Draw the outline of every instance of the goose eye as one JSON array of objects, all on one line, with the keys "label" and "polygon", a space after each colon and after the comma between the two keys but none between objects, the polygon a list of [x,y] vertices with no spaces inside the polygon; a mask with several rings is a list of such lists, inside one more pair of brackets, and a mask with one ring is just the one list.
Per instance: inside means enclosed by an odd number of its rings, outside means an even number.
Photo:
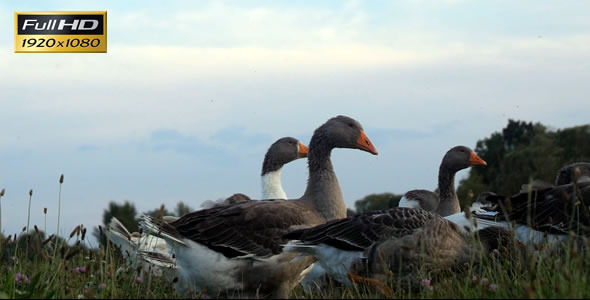
[{"label": "goose eye", "polygon": [[348,127],[352,127],[351,128],[355,126],[351,123],[347,124],[350,126]]}]

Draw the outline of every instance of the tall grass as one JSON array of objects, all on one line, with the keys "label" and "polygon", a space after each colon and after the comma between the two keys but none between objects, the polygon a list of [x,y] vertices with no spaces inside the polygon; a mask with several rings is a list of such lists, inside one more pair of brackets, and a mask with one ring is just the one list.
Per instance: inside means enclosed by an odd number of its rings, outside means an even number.
[{"label": "tall grass", "polygon": [[0,237],[3,233],[2,228],[2,197],[3,197],[5,193],[5,189],[3,188],[0,192]]},{"label": "tall grass", "polygon": [[[311,293],[307,293],[300,287],[294,288],[289,297],[310,299],[329,298],[360,299],[369,298],[566,298],[590,298],[590,252],[581,250],[590,246],[586,240],[581,248],[579,242],[572,238],[553,247],[539,247],[512,253],[503,250],[487,255],[481,255],[477,252],[471,257],[471,261],[458,271],[433,272],[427,268],[420,268],[412,279],[389,273],[383,280],[391,292],[385,292],[370,285],[358,285],[346,287],[333,283]],[[127,267],[118,250],[109,243],[105,245],[94,245],[86,239],[86,227],[79,225],[75,227],[67,240],[57,235],[47,236],[34,225],[35,231],[22,231],[19,235],[7,236],[0,235],[0,298],[175,298],[179,297],[168,278],[154,276],[149,272]],[[109,232],[100,228],[102,238]]]}]

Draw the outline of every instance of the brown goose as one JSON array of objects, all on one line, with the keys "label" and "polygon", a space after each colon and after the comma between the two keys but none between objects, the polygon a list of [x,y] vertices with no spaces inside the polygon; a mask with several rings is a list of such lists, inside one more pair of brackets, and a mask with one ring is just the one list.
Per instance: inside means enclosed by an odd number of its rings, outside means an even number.
[{"label": "brown goose", "polygon": [[363,150],[376,155],[377,151],[365,134],[361,125],[353,119],[345,116],[339,116],[329,120],[315,131],[310,142],[308,155],[309,177],[306,191],[301,198],[293,200],[276,200],[250,201],[193,212],[172,223],[162,223],[147,216],[143,217],[141,224],[146,230],[157,234],[166,240],[175,254],[183,285],[213,297],[221,295],[232,297],[265,297],[286,298],[289,292],[311,268],[315,259],[307,257],[299,258],[297,254],[282,252],[281,245],[287,242],[282,236],[293,230],[317,225],[346,216],[346,206],[330,158],[332,148],[350,148]]},{"label": "brown goose", "polygon": [[457,146],[450,149],[443,158],[439,168],[438,185],[439,194],[433,192],[421,189],[408,191],[402,198],[399,203],[398,207],[408,207],[421,208],[425,210],[433,212],[442,216],[447,216],[461,211],[459,201],[455,192],[454,183],[455,175],[457,172],[470,166],[484,166],[488,164],[467,147],[463,146]]},{"label": "brown goose", "polygon": [[[430,272],[442,271],[460,267],[471,259],[473,251],[478,251],[467,232],[440,216],[422,209],[397,207],[386,211],[374,211],[339,220],[335,220],[312,228],[302,229],[289,233],[285,237],[291,241],[285,246],[284,251],[303,253],[317,258],[319,263],[334,279],[347,285],[357,282],[372,283],[383,291],[388,289],[379,280],[383,280],[388,273],[392,272],[404,282],[417,282],[416,273],[420,268],[425,268]],[[503,229],[488,229],[489,233],[481,236],[491,239],[498,236]],[[486,241],[483,246],[494,247],[497,243]]]}]

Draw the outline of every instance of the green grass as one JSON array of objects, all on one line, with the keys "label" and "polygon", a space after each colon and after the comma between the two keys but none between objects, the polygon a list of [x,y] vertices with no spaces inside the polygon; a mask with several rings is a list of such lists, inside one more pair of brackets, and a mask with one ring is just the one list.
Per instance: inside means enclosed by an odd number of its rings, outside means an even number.
[{"label": "green grass", "polygon": [[[65,245],[59,246],[51,241],[45,244],[32,233],[27,255],[27,236],[23,234],[17,243],[2,238],[0,242],[2,252],[0,256],[0,298],[157,298],[161,297],[172,298],[175,294],[170,284],[157,278],[144,278],[138,270],[125,270],[116,274],[117,269],[124,264],[112,247],[89,248],[87,244],[81,240],[72,246]],[[57,249],[55,258],[53,254],[54,245]],[[25,275],[27,279],[23,279],[21,275]]]},{"label": "green grass", "polygon": [[[34,230],[25,227],[18,238],[0,236],[0,298],[180,298],[169,279],[144,274],[140,270],[127,268],[118,250],[109,244],[96,246],[89,243],[83,226],[76,227],[68,239],[48,237],[34,225]],[[534,252],[528,251],[507,257],[503,255],[472,257],[471,263],[461,268],[461,272],[430,273],[420,269],[409,283],[407,279],[396,278],[392,273],[385,281],[392,293],[387,295],[371,286],[357,285],[351,288],[346,288],[333,284],[308,295],[299,286],[291,292],[291,298],[343,298],[347,299],[368,298],[574,298],[590,298],[590,251],[581,252],[570,243],[560,244],[558,251],[545,248]],[[423,286],[419,283],[423,280],[430,280],[430,284]],[[60,188],[64,180],[60,178]]]},{"label": "green grass", "polygon": [[[75,234],[70,242],[73,246],[58,246],[57,254],[53,258],[53,246],[59,244],[52,241],[44,243],[42,233],[32,232],[27,249],[27,236],[23,234],[18,243],[3,238],[0,242],[1,251],[0,258],[0,298],[178,298],[173,286],[166,278],[144,275],[137,270],[128,269],[117,273],[117,269],[126,266],[115,248],[110,245],[92,249],[88,243]],[[333,285],[311,294],[305,294],[301,286],[291,292],[291,298],[385,298],[390,296],[396,298],[590,298],[590,252],[577,252],[576,247],[563,246],[563,250],[558,252],[543,250],[536,254],[528,253],[526,260],[516,262],[508,259],[486,258],[478,264],[479,259],[475,257],[473,266],[468,266],[461,272],[451,272],[430,276],[425,273],[417,277],[431,280],[432,291],[428,286],[421,287],[419,282],[413,282],[413,288],[405,288],[403,283],[392,275],[388,279],[387,285],[393,290],[393,295],[384,295],[372,287],[358,285],[353,288],[338,287]],[[23,274],[29,279],[15,280]]]}]

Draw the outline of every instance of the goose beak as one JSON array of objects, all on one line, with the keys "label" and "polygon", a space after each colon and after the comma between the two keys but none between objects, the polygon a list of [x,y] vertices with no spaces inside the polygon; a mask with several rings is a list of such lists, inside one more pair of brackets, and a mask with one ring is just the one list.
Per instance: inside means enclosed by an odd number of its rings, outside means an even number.
[{"label": "goose beak", "polygon": [[356,145],[358,149],[368,152],[372,154],[377,155],[378,154],[377,150],[369,139],[366,135],[362,129],[356,143]]},{"label": "goose beak", "polygon": [[486,166],[487,164],[485,161],[473,152],[471,152],[469,162],[470,165],[475,166]]},{"label": "goose beak", "polygon": [[304,158],[308,156],[308,147],[303,144],[300,142],[299,141],[298,147],[299,151],[298,152],[298,158]]}]

